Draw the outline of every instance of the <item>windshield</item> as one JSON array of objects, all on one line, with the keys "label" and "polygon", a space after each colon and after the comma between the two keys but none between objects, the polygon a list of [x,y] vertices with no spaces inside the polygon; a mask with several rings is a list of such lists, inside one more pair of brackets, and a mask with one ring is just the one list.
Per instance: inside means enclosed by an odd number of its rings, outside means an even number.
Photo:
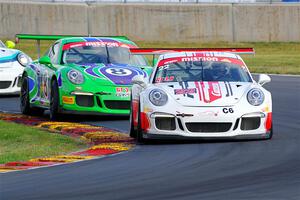
[{"label": "windshield", "polygon": [[64,64],[68,64],[72,63],[77,64],[86,64],[97,63],[110,64],[108,63],[117,64],[125,64],[137,66],[146,66],[148,65],[147,61],[144,56],[138,55],[132,55],[128,48],[124,47],[116,46],[100,45],[92,46],[77,46],[66,48],[63,52],[63,58],[62,60]]},{"label": "windshield", "polygon": [[5,48],[6,48],[5,44],[0,40],[0,47]]},{"label": "windshield", "polygon": [[154,83],[167,82],[177,82],[186,81],[184,82],[193,81],[217,81],[240,82],[252,82],[249,74],[247,69],[237,64],[225,62],[205,61],[188,61],[184,62],[177,62],[173,63],[165,64],[161,66],[158,66],[157,71],[154,78]]}]

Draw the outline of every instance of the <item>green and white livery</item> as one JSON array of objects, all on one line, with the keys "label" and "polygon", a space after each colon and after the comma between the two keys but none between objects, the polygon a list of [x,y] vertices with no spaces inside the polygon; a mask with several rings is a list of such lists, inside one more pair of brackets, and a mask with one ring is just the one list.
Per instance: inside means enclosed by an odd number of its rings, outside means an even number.
[{"label": "green and white livery", "polygon": [[131,48],[137,48],[136,44],[125,37],[121,36],[109,37],[76,37],[54,36],[16,35],[20,39],[28,39],[43,40],[58,39],[49,49],[43,57],[31,63],[26,67],[22,77],[21,102],[21,109],[24,114],[34,114],[43,112],[46,108],[50,110],[50,118],[55,119],[59,114],[63,113],[107,115],[129,115],[130,108],[131,82],[133,77],[137,75],[141,75],[146,78],[150,75],[152,68],[144,57],[140,55],[133,55],[129,52]]}]

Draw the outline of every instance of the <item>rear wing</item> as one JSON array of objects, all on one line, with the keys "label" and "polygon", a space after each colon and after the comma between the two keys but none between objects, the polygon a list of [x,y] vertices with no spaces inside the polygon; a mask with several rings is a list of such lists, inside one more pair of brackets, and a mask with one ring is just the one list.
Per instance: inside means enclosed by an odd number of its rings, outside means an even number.
[{"label": "rear wing", "polygon": [[136,55],[152,55],[152,62],[154,66],[156,56],[168,53],[181,52],[224,52],[238,54],[251,54],[251,55],[255,54],[255,52],[254,48],[131,48],[130,50],[131,54]]},{"label": "rear wing", "polygon": [[254,48],[132,48],[130,50],[132,54],[141,55],[159,55],[167,53],[176,52],[225,52],[237,54],[255,54],[255,52]]},{"label": "rear wing", "polygon": [[114,38],[118,39],[129,40],[129,38],[125,36],[100,36],[82,35],[47,35],[29,34],[16,34],[15,37],[15,42],[18,43],[21,39],[24,40],[36,40],[37,42],[37,47],[38,57],[40,57],[40,41],[43,40],[57,40],[70,37],[107,37]]}]

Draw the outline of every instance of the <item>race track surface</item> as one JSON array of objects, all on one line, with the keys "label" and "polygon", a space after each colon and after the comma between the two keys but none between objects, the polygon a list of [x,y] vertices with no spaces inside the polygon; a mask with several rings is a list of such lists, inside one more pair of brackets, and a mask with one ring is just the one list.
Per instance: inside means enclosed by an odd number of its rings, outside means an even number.
[{"label": "race track surface", "polygon": [[[293,200],[300,200],[300,77],[294,77],[272,76],[272,82],[266,85],[273,95],[274,136],[272,140],[260,141],[203,142],[197,141],[191,143],[170,141],[163,143],[144,145],[138,145],[136,149],[122,155],[117,155],[100,159],[47,168],[0,174],[0,200],[7,200],[27,199],[34,200],[57,200],[64,199],[68,200],[95,199],[139,199],[206,199],[210,200],[223,199],[233,199],[240,200],[244,199]],[[124,131],[128,130],[128,120],[120,117],[116,122],[111,118],[98,118],[90,117],[85,122],[106,126]],[[18,111],[18,98],[12,97],[0,97],[0,110]],[[102,119],[101,123],[96,121]],[[79,117],[79,121],[83,119]]]}]

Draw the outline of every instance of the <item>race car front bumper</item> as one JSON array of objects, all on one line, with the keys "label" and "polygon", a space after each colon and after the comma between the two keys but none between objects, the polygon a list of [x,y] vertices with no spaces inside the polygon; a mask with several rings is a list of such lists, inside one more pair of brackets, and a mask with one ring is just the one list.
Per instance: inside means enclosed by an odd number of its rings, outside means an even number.
[{"label": "race car front bumper", "polygon": [[188,139],[195,139],[199,138],[210,139],[257,139],[268,138],[271,132],[272,114],[271,112],[264,112],[259,108],[250,112],[240,108],[234,106],[230,107],[184,107],[184,109],[179,109],[171,113],[154,111],[146,113],[149,126],[145,128],[144,126],[143,134],[145,138],[166,138],[179,139],[183,138]]}]

